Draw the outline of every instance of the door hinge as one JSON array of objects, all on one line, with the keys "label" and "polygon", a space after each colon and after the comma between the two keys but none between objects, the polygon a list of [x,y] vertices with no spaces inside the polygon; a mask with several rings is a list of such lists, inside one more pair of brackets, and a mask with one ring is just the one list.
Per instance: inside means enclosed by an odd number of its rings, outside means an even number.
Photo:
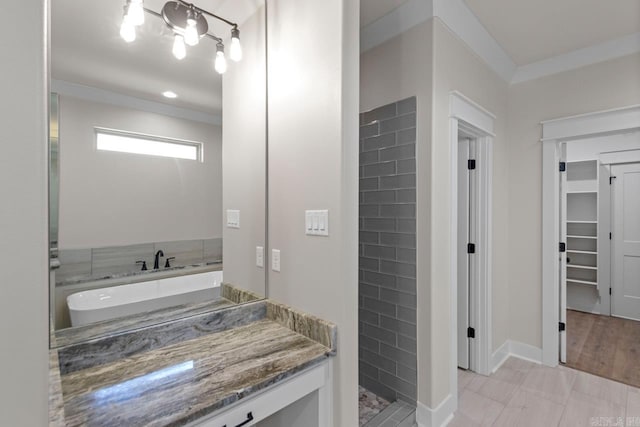
[{"label": "door hinge", "polygon": [[474,254],[475,252],[475,244],[471,243],[470,242],[467,246],[467,253],[470,254]]},{"label": "door hinge", "polygon": [[612,289],[610,286],[609,291],[609,295],[612,295]]},{"label": "door hinge", "polygon": [[566,329],[566,324],[563,322],[559,322],[559,331],[565,331]]},{"label": "door hinge", "polygon": [[471,170],[475,170],[476,168],[476,160],[474,159],[469,159],[468,162],[468,169]]},{"label": "door hinge", "polygon": [[612,185],[612,181],[618,177],[615,176],[610,176],[609,179],[609,184]]},{"label": "door hinge", "polygon": [[612,234],[610,231],[609,235],[609,239],[612,240]]},{"label": "door hinge", "polygon": [[559,165],[559,171],[561,172],[565,172],[566,170],[566,162],[560,162]]},{"label": "door hinge", "polygon": [[560,243],[559,244],[559,251],[562,253],[566,252],[566,243],[562,242]]},{"label": "door hinge", "polygon": [[470,338],[475,338],[475,329],[471,327],[468,327],[467,330],[467,337]]}]

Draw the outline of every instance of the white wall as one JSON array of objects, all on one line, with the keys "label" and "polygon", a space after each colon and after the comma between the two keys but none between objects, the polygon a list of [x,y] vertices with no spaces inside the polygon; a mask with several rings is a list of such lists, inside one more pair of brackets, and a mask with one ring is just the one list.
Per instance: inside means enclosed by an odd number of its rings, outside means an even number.
[{"label": "white wall", "polygon": [[451,91],[459,91],[495,115],[493,150],[493,191],[492,220],[493,224],[492,307],[492,346],[494,350],[501,346],[508,337],[508,281],[506,261],[510,254],[506,246],[508,234],[506,227],[508,216],[506,208],[508,201],[508,140],[506,136],[507,114],[507,84],[437,18],[434,18],[434,95],[432,143],[431,198],[432,214],[431,263],[432,267],[430,279],[432,292],[429,309],[431,332],[431,392],[430,407],[435,408],[449,393],[449,371],[451,363],[456,363],[456,356],[450,354],[450,340],[456,338],[449,336],[450,313],[449,286],[456,286],[450,283],[450,230],[457,225],[451,222],[450,199],[455,192],[451,187],[450,179],[449,104]]},{"label": "white wall", "polygon": [[262,295],[265,295],[265,268],[256,267],[256,246],[265,247],[266,171],[266,71],[265,11],[263,6],[248,20],[242,26],[243,59],[240,63],[229,62],[229,69],[223,77],[223,163],[223,218],[226,218],[226,209],[240,210],[240,221],[241,225],[239,229],[223,228],[223,253],[225,281]]},{"label": "white wall", "polygon": [[[338,353],[334,360],[334,423],[336,427],[357,425],[358,414],[357,369],[358,223],[358,30],[359,2],[351,0],[270,0],[268,4],[269,92],[269,246],[281,250],[281,272],[269,271],[269,297],[336,323],[338,328]],[[304,236],[304,209],[329,209],[330,237]]]},{"label": "white wall", "polygon": [[511,86],[509,90],[508,126],[509,146],[508,178],[509,192],[509,236],[508,245],[510,256],[508,260],[509,276],[509,313],[508,322],[510,339],[540,348],[542,344],[542,300],[541,269],[542,197],[541,176],[542,166],[541,121],[626,106],[640,103],[640,55],[636,54]]},{"label": "white wall", "polygon": [[[202,239],[222,237],[222,142],[221,127],[133,109],[114,106],[61,95],[59,104],[60,118],[60,184],[59,249],[93,248],[155,242]],[[203,162],[188,160],[96,150],[95,127],[100,127],[199,142],[203,143]]]},{"label": "white wall", "polygon": [[[2,3],[2,13],[6,21],[0,29],[0,50],[3,55],[3,64],[0,68],[0,90],[4,98],[0,104],[0,121],[2,148],[0,160],[0,197],[2,201],[0,208],[0,323],[0,424],[8,426],[43,426],[48,424],[47,397],[48,393],[48,257],[47,182],[48,161],[46,153],[48,120],[46,110],[48,99],[44,76],[46,67],[45,57],[46,11],[43,1]],[[30,30],[24,33],[24,22],[30,22]],[[23,34],[17,44],[15,34]]]}]

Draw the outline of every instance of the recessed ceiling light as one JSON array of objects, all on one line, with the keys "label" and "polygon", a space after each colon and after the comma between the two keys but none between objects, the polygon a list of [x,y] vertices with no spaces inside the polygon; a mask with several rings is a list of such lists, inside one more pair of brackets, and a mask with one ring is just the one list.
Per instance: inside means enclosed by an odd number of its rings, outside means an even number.
[{"label": "recessed ceiling light", "polygon": [[161,94],[164,96],[164,97],[172,99],[177,98],[177,94],[175,92],[171,91],[166,91]]}]

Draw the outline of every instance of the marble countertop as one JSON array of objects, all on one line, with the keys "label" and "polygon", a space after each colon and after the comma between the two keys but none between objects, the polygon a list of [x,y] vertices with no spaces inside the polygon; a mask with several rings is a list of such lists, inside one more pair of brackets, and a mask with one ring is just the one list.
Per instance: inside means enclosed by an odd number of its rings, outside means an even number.
[{"label": "marble countertop", "polygon": [[64,409],[65,426],[111,426],[115,425],[176,426],[185,425],[319,363],[336,353],[336,326],[329,323],[268,300],[233,308],[230,312],[245,310],[263,314],[246,324],[234,324],[227,329],[205,334],[145,351],[129,353],[124,357],[109,360],[93,366],[66,370],[59,376],[61,397],[50,396],[50,403]]}]

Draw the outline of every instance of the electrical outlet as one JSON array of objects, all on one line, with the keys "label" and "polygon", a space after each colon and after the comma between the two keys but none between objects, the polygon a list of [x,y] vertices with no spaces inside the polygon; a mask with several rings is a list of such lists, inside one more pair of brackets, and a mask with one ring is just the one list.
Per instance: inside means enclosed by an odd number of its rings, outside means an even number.
[{"label": "electrical outlet", "polygon": [[263,268],[264,266],[264,248],[260,246],[256,246],[256,263],[257,267]]},{"label": "electrical outlet", "polygon": [[272,270],[280,273],[281,255],[280,250],[274,249],[272,251]]}]

